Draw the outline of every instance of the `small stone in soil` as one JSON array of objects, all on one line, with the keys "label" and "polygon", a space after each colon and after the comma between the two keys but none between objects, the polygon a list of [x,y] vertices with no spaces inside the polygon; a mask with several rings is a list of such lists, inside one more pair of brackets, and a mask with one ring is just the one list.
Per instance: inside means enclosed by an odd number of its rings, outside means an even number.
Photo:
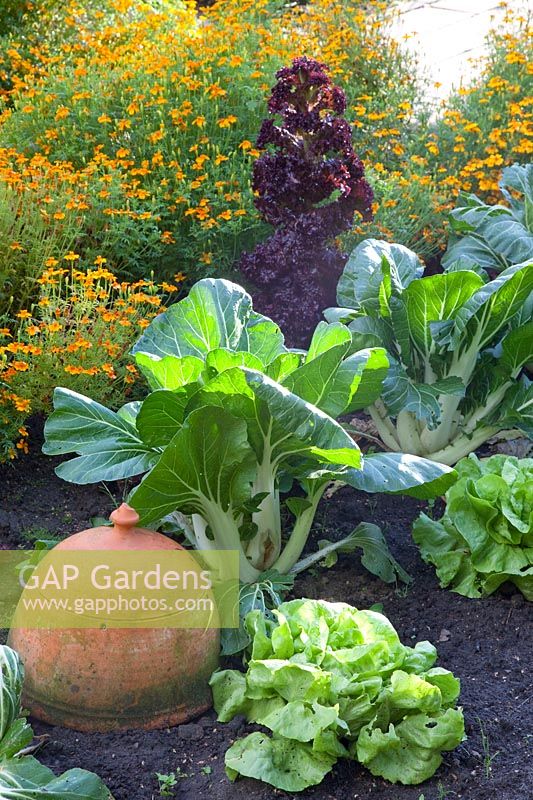
[{"label": "small stone in soil", "polygon": [[200,725],[193,723],[189,723],[178,726],[178,736],[183,739],[192,740],[198,740],[204,737],[204,730]]}]

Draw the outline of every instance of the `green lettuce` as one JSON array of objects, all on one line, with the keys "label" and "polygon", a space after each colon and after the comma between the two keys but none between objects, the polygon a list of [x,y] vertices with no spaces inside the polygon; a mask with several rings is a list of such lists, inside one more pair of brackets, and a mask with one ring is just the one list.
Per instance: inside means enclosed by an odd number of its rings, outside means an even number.
[{"label": "green lettuce", "polygon": [[434,565],[441,584],[462,595],[477,598],[491,595],[505,580],[513,583],[528,600],[533,600],[533,458],[521,459],[510,456],[496,455],[486,459],[479,459],[473,454],[456,464],[459,480],[446,494],[446,512],[438,522],[422,513],[413,526],[413,536],[425,561]]},{"label": "green lettuce", "polygon": [[0,645],[0,797],[5,800],[113,800],[112,795],[98,776],[81,769],[72,769],[57,778],[52,771],[30,756],[24,754],[24,748],[33,740],[33,732],[30,726],[21,715],[21,695],[24,678],[24,669],[18,654],[9,647]]},{"label": "green lettuce", "polygon": [[367,766],[372,773],[395,783],[417,784],[431,777],[442,761],[442,752],[454,749],[465,738],[462,710],[455,708],[461,685],[451,672],[434,666],[437,652],[430,642],[420,642],[413,648],[403,645],[388,618],[374,611],[360,611],[347,604],[303,599],[283,603],[275,613],[276,621],[267,618],[258,611],[252,611],[245,620],[251,639],[246,674],[233,669],[215,672],[211,680],[215,708],[220,722],[227,722],[238,714],[270,730],[271,734],[255,732],[234,743],[225,754],[226,772],[233,781],[240,775],[256,778],[286,791],[296,792],[321,782],[339,758],[354,759]]}]

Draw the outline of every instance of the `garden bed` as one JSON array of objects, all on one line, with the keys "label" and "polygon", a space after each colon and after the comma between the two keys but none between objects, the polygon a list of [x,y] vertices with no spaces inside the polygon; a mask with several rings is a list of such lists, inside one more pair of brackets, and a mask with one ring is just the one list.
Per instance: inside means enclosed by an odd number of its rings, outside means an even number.
[{"label": "garden bed", "polygon": [[[316,539],[344,537],[361,520],[382,525],[394,554],[415,580],[409,589],[391,587],[370,576],[359,564],[355,555],[341,556],[335,568],[305,573],[295,584],[295,596],[319,597],[334,601],[345,601],[363,609],[379,602],[407,645],[427,638],[439,647],[439,663],[460,677],[468,740],[454,752],[445,754],[444,763],[433,779],[420,787],[392,786],[353,762],[340,763],[320,786],[302,793],[301,798],[369,798],[388,800],[440,800],[459,797],[468,800],[527,800],[531,797],[533,728],[531,724],[533,695],[530,666],[533,659],[533,617],[530,606],[512,587],[485,601],[471,600],[438,588],[433,570],[422,562],[410,536],[410,526],[423,504],[407,498],[364,495],[346,487],[322,504],[317,515],[312,548],[316,548]],[[155,773],[176,773],[175,798],[265,798],[290,796],[247,778],[231,784],[224,774],[224,753],[235,738],[252,729],[238,719],[226,725],[218,724],[212,711],[193,723],[157,732],[134,731],[122,734],[84,734],[36,723],[36,734],[48,736],[39,758],[57,773],[77,765],[96,772],[106,781],[117,800],[148,800],[159,795]],[[53,475],[54,459],[39,454],[37,425],[32,437],[33,451],[11,466],[1,467],[0,508],[0,547],[28,547],[31,538],[71,533],[91,526],[91,517],[110,513],[113,500],[96,486],[81,487],[64,483]],[[121,487],[116,487],[116,499],[121,499]]]}]

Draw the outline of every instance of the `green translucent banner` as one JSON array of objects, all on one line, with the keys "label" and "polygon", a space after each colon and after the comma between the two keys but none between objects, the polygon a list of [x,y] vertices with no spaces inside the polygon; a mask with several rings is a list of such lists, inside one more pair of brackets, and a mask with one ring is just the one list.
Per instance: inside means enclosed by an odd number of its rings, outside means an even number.
[{"label": "green translucent banner", "polygon": [[0,551],[0,627],[35,628],[96,628],[238,628],[239,563],[237,551],[188,551],[184,550],[130,551],[72,551],[55,549],[50,551]]}]

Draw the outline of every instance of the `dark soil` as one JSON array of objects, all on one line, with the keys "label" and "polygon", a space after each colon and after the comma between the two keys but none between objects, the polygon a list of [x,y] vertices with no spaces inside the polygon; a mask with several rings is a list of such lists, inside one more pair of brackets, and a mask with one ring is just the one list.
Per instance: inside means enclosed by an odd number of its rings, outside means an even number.
[{"label": "dark soil", "polygon": [[[376,778],[353,762],[339,763],[321,785],[298,795],[304,800],[422,800],[452,800],[531,800],[533,796],[533,676],[533,610],[519,594],[505,591],[487,600],[478,602],[438,588],[433,571],[422,562],[410,536],[410,526],[423,504],[404,498],[366,495],[345,488],[323,503],[318,515],[314,538],[335,538],[347,534],[361,519],[383,525],[395,556],[415,579],[409,590],[385,585],[365,572],[354,556],[343,556],[334,568],[305,575],[296,585],[294,594],[348,602],[363,609],[379,602],[406,644],[427,638],[439,647],[440,664],[460,676],[468,740],[454,752],[447,754],[435,777],[421,787],[394,786]],[[50,736],[38,757],[56,772],[78,766],[97,772],[106,781],[117,800],[148,800],[159,797],[155,773],[175,773],[178,778],[173,797],[184,800],[224,800],[284,798],[291,796],[246,778],[232,785],[224,774],[224,754],[231,742],[251,729],[239,720],[226,725],[218,724],[212,712],[190,724],[155,732],[134,731],[123,734],[83,734],[34,722],[36,733]],[[72,533],[90,526],[92,516],[109,514],[114,500],[98,487],[75,487],[61,481],[53,475],[54,460],[40,455],[34,438],[32,454],[1,470],[0,493],[0,547],[28,546],[28,538]],[[113,487],[119,499],[123,487]]]}]

